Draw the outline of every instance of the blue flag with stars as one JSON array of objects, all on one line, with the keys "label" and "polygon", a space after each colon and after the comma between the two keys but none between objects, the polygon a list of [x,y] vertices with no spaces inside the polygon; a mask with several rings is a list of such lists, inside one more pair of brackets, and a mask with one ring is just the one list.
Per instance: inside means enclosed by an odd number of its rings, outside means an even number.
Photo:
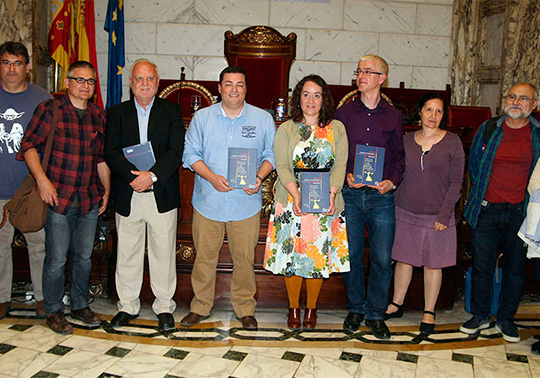
[{"label": "blue flag with stars", "polygon": [[123,0],[109,0],[106,19],[104,29],[109,33],[108,56],[108,69],[107,92],[107,97],[106,110],[122,101],[122,70],[125,65],[124,21]]}]

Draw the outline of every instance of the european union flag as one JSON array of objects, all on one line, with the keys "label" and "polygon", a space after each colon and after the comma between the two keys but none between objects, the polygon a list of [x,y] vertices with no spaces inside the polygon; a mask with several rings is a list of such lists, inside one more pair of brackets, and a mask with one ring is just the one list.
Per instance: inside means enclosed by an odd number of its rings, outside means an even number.
[{"label": "european union flag", "polygon": [[122,102],[122,70],[125,65],[124,21],[123,0],[109,0],[107,14],[104,28],[109,34],[108,67],[107,97],[106,110],[112,106]]}]

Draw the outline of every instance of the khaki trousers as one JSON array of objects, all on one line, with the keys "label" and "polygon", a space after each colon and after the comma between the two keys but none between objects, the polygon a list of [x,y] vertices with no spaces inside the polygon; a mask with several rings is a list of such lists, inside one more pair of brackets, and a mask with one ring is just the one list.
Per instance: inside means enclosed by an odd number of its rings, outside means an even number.
[{"label": "khaki trousers", "polygon": [[193,223],[193,238],[196,250],[196,257],[191,278],[194,297],[191,303],[191,312],[205,316],[209,315],[214,303],[216,279],[216,272],[219,255],[223,243],[225,232],[227,233],[229,247],[233,263],[233,268],[231,288],[231,301],[235,314],[239,317],[249,316],[254,314],[256,303],[254,296],[256,292],[256,286],[254,270],[254,251],[258,241],[260,222],[260,213],[241,221],[222,222],[210,220],[194,210]]},{"label": "khaki trousers", "polygon": [[119,298],[118,309],[133,315],[138,314],[140,309],[139,295],[142,288],[146,238],[148,234],[148,257],[151,289],[156,298],[152,307],[155,314],[166,313],[173,313],[176,307],[173,297],[176,290],[177,277],[176,272],[176,244],[177,222],[177,209],[159,214],[153,192],[141,193],[134,192],[131,202],[131,211],[129,216],[125,217],[117,213],[115,215],[118,237],[116,277],[116,287]]},{"label": "khaki trousers", "polygon": [[[0,303],[10,302],[11,298],[13,273],[12,244],[15,230],[8,220],[0,230]],[[30,271],[33,290],[36,301],[43,301],[42,284],[42,280],[43,264],[45,256],[45,233],[43,228],[37,232],[27,233],[23,234],[27,243]],[[2,209],[9,200],[0,200],[0,209]]]}]

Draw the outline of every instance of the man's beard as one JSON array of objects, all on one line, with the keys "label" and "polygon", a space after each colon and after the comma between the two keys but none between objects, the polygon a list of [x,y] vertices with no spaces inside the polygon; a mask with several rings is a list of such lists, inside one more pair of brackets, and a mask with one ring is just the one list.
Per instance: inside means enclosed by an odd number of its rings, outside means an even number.
[{"label": "man's beard", "polygon": [[[514,105],[509,105],[504,108],[506,115],[512,119],[520,119],[528,117],[531,113],[532,109],[527,112],[522,108],[518,106]],[[519,110],[519,114],[514,112],[510,112],[511,109]]]}]

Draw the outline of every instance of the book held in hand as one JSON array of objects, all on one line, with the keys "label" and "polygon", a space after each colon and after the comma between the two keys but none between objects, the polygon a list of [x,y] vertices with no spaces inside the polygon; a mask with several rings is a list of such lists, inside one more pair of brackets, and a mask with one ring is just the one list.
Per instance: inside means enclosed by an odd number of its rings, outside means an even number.
[{"label": "book held in hand", "polygon": [[124,155],[130,162],[136,166],[139,171],[148,171],[156,162],[154,154],[152,147],[151,141],[147,141],[147,142],[123,148]]},{"label": "book held in hand", "polygon": [[258,156],[257,149],[243,148],[231,148],[228,149],[228,170],[227,179],[229,182],[229,186],[236,189],[250,188],[251,189],[255,188]]},{"label": "book held in hand", "polygon": [[301,171],[300,174],[301,211],[305,213],[327,213],[330,207],[330,172],[326,171]]},{"label": "book held in hand", "polygon": [[385,148],[381,147],[368,146],[364,145],[357,145],[356,149],[354,169],[354,175],[355,183],[360,183],[368,185],[376,185],[382,180],[383,176],[385,153]]}]

